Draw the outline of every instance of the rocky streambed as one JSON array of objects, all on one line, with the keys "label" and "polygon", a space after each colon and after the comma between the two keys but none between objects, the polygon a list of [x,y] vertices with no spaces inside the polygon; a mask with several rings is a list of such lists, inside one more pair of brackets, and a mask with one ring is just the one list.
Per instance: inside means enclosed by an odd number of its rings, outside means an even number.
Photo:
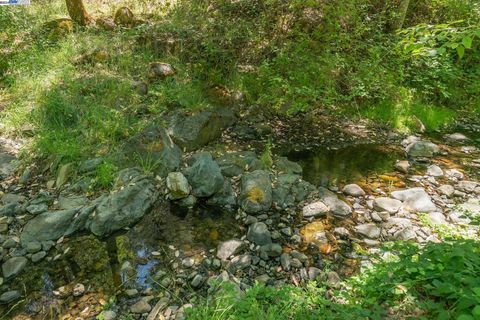
[{"label": "rocky streambed", "polygon": [[0,279],[0,310],[4,318],[29,319],[57,318],[62,319],[121,319],[127,316],[139,319],[183,319],[185,309],[196,303],[198,297],[213,291],[217,282],[230,281],[243,291],[258,281],[269,285],[290,284],[301,286],[313,280],[323,281],[333,288],[338,288],[341,279],[362,271],[372,263],[369,254],[377,251],[384,241],[412,241],[423,243],[442,240],[441,230],[452,228],[468,237],[476,238],[480,233],[476,222],[480,219],[480,185],[479,181],[480,155],[475,142],[462,134],[448,135],[432,142],[426,138],[412,136],[388,145],[359,145],[343,149],[287,153],[284,157],[272,155],[261,156],[250,150],[219,150],[214,146],[188,152],[190,142],[206,136],[201,134],[184,133],[184,140],[175,138],[175,130],[164,130],[160,126],[146,129],[125,146],[127,153],[146,154],[160,163],[147,174],[145,168],[129,168],[119,172],[112,192],[98,195],[86,193],[92,173],[102,160],[94,159],[61,167],[56,180],[34,179],[28,170],[18,177],[14,175],[14,158],[5,150],[0,158],[3,178],[0,213],[0,232],[2,275]]}]

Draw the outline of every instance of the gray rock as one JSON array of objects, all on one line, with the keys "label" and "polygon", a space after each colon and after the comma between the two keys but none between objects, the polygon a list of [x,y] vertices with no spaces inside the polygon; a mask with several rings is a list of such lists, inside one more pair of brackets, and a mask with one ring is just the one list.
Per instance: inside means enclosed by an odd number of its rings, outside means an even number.
[{"label": "gray rock", "polygon": [[380,237],[381,230],[380,229],[376,224],[372,223],[368,223],[366,224],[362,224],[355,227],[356,232],[360,234],[365,237],[372,239],[376,239]]},{"label": "gray rock", "polygon": [[99,319],[108,320],[115,320],[117,318],[117,314],[113,311],[109,310],[105,310],[101,312],[99,316],[101,318]]},{"label": "gray rock", "polygon": [[238,176],[251,169],[254,162],[257,158],[255,153],[250,151],[244,151],[246,152],[241,152],[227,153],[223,155],[216,160],[220,167],[223,175],[229,177]]},{"label": "gray rock", "polygon": [[[150,179],[145,178],[132,184],[117,192],[107,196],[102,196],[96,200],[93,208],[86,208],[84,212],[89,212],[88,219],[84,226],[97,236],[101,237],[112,233],[128,226],[140,220],[152,208],[158,197],[155,186]],[[86,219],[86,216],[81,213],[78,220],[80,227],[75,229],[81,229],[82,219]],[[41,239],[44,240],[53,240],[51,239]]]},{"label": "gray rock", "polygon": [[84,161],[79,164],[78,171],[81,173],[86,173],[91,172],[96,170],[98,166],[99,166],[104,162],[103,158],[93,158]]},{"label": "gray rock", "polygon": [[188,196],[188,197],[181,199],[176,202],[180,207],[188,208],[192,208],[196,205],[197,201],[197,199],[195,196],[191,195]]},{"label": "gray rock", "polygon": [[9,176],[14,172],[16,159],[15,157],[11,155],[6,153],[0,152],[0,177],[5,177]]},{"label": "gray rock", "polygon": [[365,191],[359,186],[356,184],[348,184],[350,185],[346,185],[342,190],[343,193],[354,197],[358,197],[363,196],[365,195]]},{"label": "gray rock", "polygon": [[130,312],[134,313],[135,314],[142,314],[150,312],[151,308],[151,306],[144,300],[142,299],[130,307]]},{"label": "gray rock", "polygon": [[172,116],[169,132],[175,142],[180,146],[189,150],[194,150],[209,143],[219,138],[224,129],[235,121],[235,116],[232,110],[228,109],[223,109],[221,110],[209,110],[197,112],[178,112]]},{"label": "gray rock", "polygon": [[75,216],[78,212],[78,210],[64,210],[62,211],[52,211],[43,213],[30,220],[25,226],[21,234],[21,243],[27,243],[37,241],[41,241],[56,240],[65,235],[70,228],[72,222]]},{"label": "gray rock", "polygon": [[409,161],[404,160],[402,161],[397,161],[395,165],[395,169],[400,172],[404,173],[408,173],[409,169],[410,169],[410,165]]},{"label": "gray rock", "polygon": [[263,245],[261,248],[261,252],[266,254],[269,257],[277,257],[281,255],[282,253],[282,247],[280,244],[276,243],[268,243],[270,244]]},{"label": "gray rock", "polygon": [[398,211],[402,204],[402,202],[398,200],[385,197],[379,197],[374,200],[373,204],[373,208],[378,211],[386,211],[392,214],[396,213]]},{"label": "gray rock", "polygon": [[209,197],[219,191],[223,187],[224,181],[220,168],[216,162],[212,158],[211,154],[207,153],[202,153],[197,156],[192,166],[186,170],[186,175],[192,187],[192,194],[197,197]]},{"label": "gray rock", "polygon": [[3,263],[2,267],[3,277],[7,279],[15,276],[19,273],[26,267],[28,260],[24,257],[13,257]]},{"label": "gray rock", "polygon": [[182,266],[185,268],[190,268],[194,266],[195,262],[196,261],[192,258],[186,258],[182,260]]},{"label": "gray rock", "polygon": [[21,209],[21,205],[17,203],[10,203],[12,204],[8,204],[0,208],[0,217],[4,216],[8,217],[12,217],[20,213]]},{"label": "gray rock", "polygon": [[226,260],[227,259],[231,256],[236,254],[241,249],[243,245],[243,241],[232,239],[234,240],[229,240],[221,243],[218,245],[217,252],[217,257],[222,260]]},{"label": "gray rock", "polygon": [[475,191],[475,189],[478,185],[478,183],[474,181],[459,181],[456,187],[457,189],[461,191],[470,193]]},{"label": "gray rock", "polygon": [[45,251],[41,251],[39,252],[38,252],[34,254],[32,254],[31,259],[33,263],[34,263],[38,262],[44,258],[47,254]]},{"label": "gray rock", "polygon": [[345,218],[351,214],[352,210],[348,204],[341,200],[332,192],[320,186],[319,191],[320,199],[330,210],[333,215],[338,218]]},{"label": "gray rock", "polygon": [[423,188],[412,188],[410,189],[395,191],[391,193],[392,198],[402,201],[404,206],[414,211],[419,212],[430,212],[438,210],[435,205],[432,201],[430,197]]},{"label": "gray rock", "polygon": [[245,255],[240,255],[233,258],[231,260],[227,267],[227,268],[230,273],[234,273],[237,270],[248,268],[252,263],[252,257],[247,254],[243,254]]},{"label": "gray rock", "polygon": [[74,168],[73,163],[69,163],[60,167],[60,168],[57,175],[56,184],[55,184],[57,188],[59,188],[63,186],[70,179],[74,173]]},{"label": "gray rock", "polygon": [[241,188],[240,199],[239,199],[241,207],[248,213],[256,213],[269,210],[272,204],[272,188],[269,175],[267,171],[257,170],[256,171],[249,173],[243,175],[241,179]]},{"label": "gray rock", "polygon": [[427,169],[427,175],[435,177],[440,177],[444,175],[444,173],[442,169],[439,166],[435,165],[430,165]]},{"label": "gray rock", "polygon": [[119,191],[109,195],[104,195],[96,199],[92,204],[81,209],[75,209],[58,211],[54,211],[43,213],[30,220],[26,225],[21,235],[22,244],[34,241],[41,241],[56,240],[63,236],[68,236],[78,231],[89,230],[96,235],[101,237],[126,227],[141,219],[152,207],[158,196],[153,182],[149,179],[139,177],[136,182],[130,184]]},{"label": "gray rock", "polygon": [[322,271],[319,269],[315,267],[309,267],[308,270],[308,275],[309,279],[313,281],[317,279],[318,277],[322,275]]},{"label": "gray rock", "polygon": [[330,208],[326,206],[323,202],[319,201],[315,202],[307,205],[303,207],[302,212],[304,218],[315,217],[327,214],[330,210]]},{"label": "gray rock", "polygon": [[450,220],[457,223],[470,224],[471,220],[471,218],[475,218],[480,216],[480,204],[471,202],[465,202],[454,207],[452,211],[449,216]]},{"label": "gray rock", "polygon": [[162,177],[166,177],[169,172],[176,171],[180,165],[182,153],[181,149],[174,143],[164,128],[157,126],[150,126],[135,136],[131,138],[124,148],[126,154],[135,158],[132,160],[147,162],[154,166],[154,172]]},{"label": "gray rock", "polygon": [[452,134],[448,134],[444,136],[444,139],[449,143],[455,145],[459,145],[464,143],[468,141],[469,139],[464,134],[458,133],[454,133]]},{"label": "gray rock", "polygon": [[280,257],[280,262],[283,269],[283,270],[288,271],[290,270],[291,266],[291,258],[289,254],[287,253],[282,253]]},{"label": "gray rock", "polygon": [[443,225],[447,223],[444,215],[440,212],[434,211],[436,212],[429,212],[429,217],[432,224],[437,225]]},{"label": "gray rock", "polygon": [[30,253],[35,253],[41,250],[42,248],[42,246],[40,242],[36,241],[32,242],[27,243],[26,248],[27,252]]},{"label": "gray rock", "polygon": [[8,249],[14,248],[16,247],[18,243],[12,238],[9,238],[5,240],[2,245],[3,248]]},{"label": "gray rock", "polygon": [[200,287],[203,282],[204,282],[205,278],[200,274],[196,274],[194,278],[193,278],[191,282],[191,286],[194,288],[196,288]]},{"label": "gray rock", "polygon": [[23,172],[19,179],[19,184],[23,184],[24,185],[28,183],[31,177],[31,172],[30,168],[27,167]]},{"label": "gray rock", "polygon": [[72,195],[70,196],[59,196],[57,206],[60,210],[68,210],[78,208],[85,206],[88,202],[88,199],[84,196],[78,196]]},{"label": "gray rock", "polygon": [[436,145],[431,142],[427,141],[416,141],[407,146],[406,149],[407,154],[411,157],[432,157],[436,154],[440,152],[440,148]]},{"label": "gray rock", "polygon": [[48,205],[45,203],[41,203],[37,204],[32,204],[26,207],[26,211],[33,215],[36,215],[44,212],[48,210]]},{"label": "gray rock", "polygon": [[440,194],[444,195],[450,198],[451,197],[452,197],[455,191],[454,187],[450,185],[441,185],[437,190]]},{"label": "gray rock", "polygon": [[232,185],[229,180],[225,179],[224,182],[223,187],[211,197],[207,200],[207,204],[211,205],[224,207],[227,208],[233,208],[237,203],[236,195],[233,189]]},{"label": "gray rock", "polygon": [[188,196],[190,192],[190,187],[186,178],[181,172],[170,172],[167,177],[166,184],[167,182],[167,187],[169,191],[169,196],[172,200],[176,200],[184,198]]},{"label": "gray rock", "polygon": [[13,302],[13,301],[18,299],[21,295],[19,291],[14,290],[12,291],[8,291],[0,295],[0,304],[7,304]]},{"label": "gray rock", "polygon": [[296,174],[301,175],[302,173],[302,168],[298,163],[294,162],[291,161],[284,157],[280,157],[274,160],[274,162],[275,170],[280,173],[292,174]]},{"label": "gray rock", "polygon": [[263,245],[271,243],[271,235],[266,224],[262,222],[257,222],[250,225],[250,226],[248,230],[247,237],[248,240],[258,245]]},{"label": "gray rock", "polygon": [[1,201],[4,205],[15,204],[23,203],[25,201],[25,197],[22,195],[11,193],[6,193],[2,196]]}]

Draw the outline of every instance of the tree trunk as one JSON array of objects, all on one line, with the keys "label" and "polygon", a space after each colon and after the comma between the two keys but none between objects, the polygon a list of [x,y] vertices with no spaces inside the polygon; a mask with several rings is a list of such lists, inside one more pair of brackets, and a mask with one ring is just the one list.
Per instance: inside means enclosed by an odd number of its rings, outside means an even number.
[{"label": "tree trunk", "polygon": [[72,20],[78,24],[82,26],[84,26],[88,24],[90,20],[90,18],[83,4],[83,0],[66,0],[67,9]]},{"label": "tree trunk", "polygon": [[402,28],[404,23],[410,2],[410,0],[400,0],[399,6],[393,21],[392,26],[393,31],[395,31]]}]

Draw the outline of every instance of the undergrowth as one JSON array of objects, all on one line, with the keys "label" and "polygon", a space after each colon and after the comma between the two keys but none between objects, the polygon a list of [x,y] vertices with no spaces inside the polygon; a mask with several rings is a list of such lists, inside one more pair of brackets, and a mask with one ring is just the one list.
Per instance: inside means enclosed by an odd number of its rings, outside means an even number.
[{"label": "undergrowth", "polygon": [[376,264],[359,275],[344,281],[342,290],[332,291],[322,284],[311,283],[304,288],[290,286],[270,287],[257,284],[243,294],[239,292],[235,285],[229,283],[222,285],[216,294],[210,296],[193,309],[189,310],[187,319],[199,320],[216,319],[358,319],[480,319],[480,248],[479,243],[471,240],[457,240],[438,244],[430,243],[421,248],[418,244],[408,242],[393,244],[385,249],[389,254],[383,253]]}]

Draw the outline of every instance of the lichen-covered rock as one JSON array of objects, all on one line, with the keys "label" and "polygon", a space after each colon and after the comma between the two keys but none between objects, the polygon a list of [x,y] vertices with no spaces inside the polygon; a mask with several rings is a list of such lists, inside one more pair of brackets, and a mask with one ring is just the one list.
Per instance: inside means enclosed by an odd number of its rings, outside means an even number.
[{"label": "lichen-covered rock", "polygon": [[268,172],[263,170],[256,170],[256,171],[242,175],[241,183],[240,206],[248,213],[256,213],[268,210],[272,204],[272,189],[270,177]]},{"label": "lichen-covered rock", "polygon": [[192,187],[192,194],[197,197],[209,197],[221,190],[224,185],[224,177],[222,176],[220,168],[209,153],[204,153],[196,155],[195,160],[191,167],[187,168],[185,172],[186,176]]},{"label": "lichen-covered rock", "polygon": [[166,181],[170,199],[175,200],[181,199],[187,197],[190,192],[190,187],[186,178],[181,172],[172,172],[168,174]]},{"label": "lichen-covered rock", "polygon": [[129,140],[124,149],[127,156],[134,160],[143,162],[146,165],[152,166],[154,172],[162,177],[166,177],[169,172],[175,171],[179,168],[182,154],[182,152],[178,146],[174,143],[164,128],[157,126],[150,126]]}]

